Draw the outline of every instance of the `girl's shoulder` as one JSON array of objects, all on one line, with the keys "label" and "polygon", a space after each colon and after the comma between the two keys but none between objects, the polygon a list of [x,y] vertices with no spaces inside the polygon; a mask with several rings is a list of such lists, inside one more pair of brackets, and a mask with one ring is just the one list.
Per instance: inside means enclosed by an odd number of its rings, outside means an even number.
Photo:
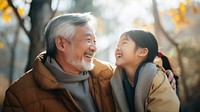
[{"label": "girl's shoulder", "polygon": [[166,89],[167,90],[174,91],[171,86],[169,82],[166,74],[165,73],[165,69],[163,67],[159,66],[157,66],[157,71],[153,79],[152,83],[151,88],[153,91],[157,89],[159,89],[163,90],[161,89],[165,90]]},{"label": "girl's shoulder", "polygon": [[[179,110],[180,102],[175,92],[172,88],[165,73],[162,68],[163,67],[156,67],[158,68],[156,73],[153,79],[149,92],[148,97],[146,101],[147,101],[147,110],[154,111],[174,111],[174,112]],[[158,105],[160,106],[157,106]]]}]

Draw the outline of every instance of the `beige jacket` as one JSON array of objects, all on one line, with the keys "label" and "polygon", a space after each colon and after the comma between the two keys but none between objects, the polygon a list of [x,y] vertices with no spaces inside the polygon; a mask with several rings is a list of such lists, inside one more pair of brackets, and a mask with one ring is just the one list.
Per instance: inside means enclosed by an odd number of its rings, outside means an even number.
[{"label": "beige jacket", "polygon": [[[162,69],[151,63],[147,64],[141,68],[139,75],[138,82],[136,87],[135,96],[135,108],[136,112],[147,112],[145,111],[152,112],[179,112],[180,103],[178,98],[175,92],[170,85],[168,80]],[[127,103],[125,94],[122,82],[123,78],[122,69],[117,68],[112,78],[111,79],[111,86],[113,91],[113,95],[115,99],[116,109],[119,112],[128,112],[130,111]]]}]

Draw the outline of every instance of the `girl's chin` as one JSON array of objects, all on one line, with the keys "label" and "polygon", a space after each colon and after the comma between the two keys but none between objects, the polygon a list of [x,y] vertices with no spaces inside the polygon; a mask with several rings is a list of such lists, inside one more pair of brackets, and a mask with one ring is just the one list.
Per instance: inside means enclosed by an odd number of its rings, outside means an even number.
[{"label": "girl's chin", "polygon": [[114,64],[118,67],[121,67],[122,66],[121,63],[116,63]]}]

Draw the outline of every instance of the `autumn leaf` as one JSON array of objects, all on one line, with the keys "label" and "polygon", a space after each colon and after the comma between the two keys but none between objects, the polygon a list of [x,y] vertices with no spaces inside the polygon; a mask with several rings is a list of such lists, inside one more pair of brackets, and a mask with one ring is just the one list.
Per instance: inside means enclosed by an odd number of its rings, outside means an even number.
[{"label": "autumn leaf", "polygon": [[8,23],[10,20],[11,19],[10,14],[12,10],[9,6],[7,9],[6,7],[6,11],[5,9],[2,14],[2,18],[4,22]]},{"label": "autumn leaf", "polygon": [[174,9],[170,9],[168,12],[169,15],[172,16],[175,14],[175,10]]},{"label": "autumn leaf", "polygon": [[190,0],[184,0],[187,2],[185,3],[190,3]]},{"label": "autumn leaf", "polygon": [[186,7],[182,2],[179,4],[179,8],[180,12],[181,12],[185,13],[186,9]]},{"label": "autumn leaf", "polygon": [[7,7],[8,5],[8,4],[7,0],[0,0],[0,10],[1,10]]},{"label": "autumn leaf", "polygon": [[182,20],[181,19],[179,15],[175,15],[173,18],[174,20],[178,22],[178,21]]},{"label": "autumn leaf", "polygon": [[4,44],[0,42],[0,49],[3,49],[4,48]]},{"label": "autumn leaf", "polygon": [[24,9],[20,8],[17,8],[17,10],[20,16],[23,16],[24,14]]},{"label": "autumn leaf", "polygon": [[186,25],[187,24],[188,26],[189,22],[185,16],[186,15],[187,5],[186,5],[182,2],[180,2],[179,5],[180,6],[176,9],[170,9],[168,12],[168,14],[172,17],[172,21],[175,25],[177,30],[180,30],[181,29],[181,25],[183,24]]},{"label": "autumn leaf", "polygon": [[2,15],[3,21],[7,23],[10,21],[10,16],[5,10]]}]

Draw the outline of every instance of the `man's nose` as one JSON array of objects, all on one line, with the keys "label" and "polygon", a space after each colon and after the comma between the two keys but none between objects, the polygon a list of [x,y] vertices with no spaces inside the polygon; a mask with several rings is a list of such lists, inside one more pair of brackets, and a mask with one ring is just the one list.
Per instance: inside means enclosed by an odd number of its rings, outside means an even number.
[{"label": "man's nose", "polygon": [[97,50],[96,45],[94,42],[91,42],[91,46],[90,44],[89,49],[95,52]]}]

